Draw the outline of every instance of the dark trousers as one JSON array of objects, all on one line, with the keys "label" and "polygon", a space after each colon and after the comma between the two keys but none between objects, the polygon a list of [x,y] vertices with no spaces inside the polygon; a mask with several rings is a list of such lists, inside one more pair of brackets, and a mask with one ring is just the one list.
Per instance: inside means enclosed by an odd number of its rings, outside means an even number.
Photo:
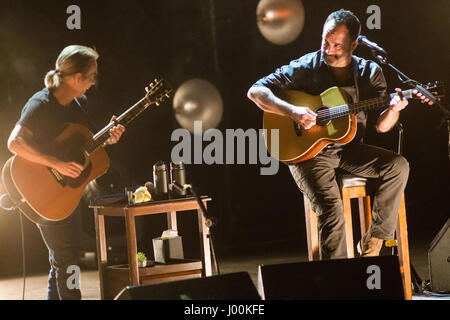
[{"label": "dark trousers", "polygon": [[393,238],[402,197],[407,181],[409,173],[409,165],[405,158],[394,152],[370,145],[352,143],[340,149],[332,149],[324,150],[312,159],[290,166],[290,170],[301,192],[307,196],[311,203],[312,209],[317,213],[318,219],[321,259],[333,259],[346,258],[345,227],[343,207],[340,189],[336,180],[335,169],[340,168],[352,174],[366,178],[376,179],[377,185],[373,198],[372,218],[369,232],[374,237],[386,240]]},{"label": "dark trousers", "polygon": [[37,225],[40,231],[43,239],[49,251],[50,272],[49,273],[47,298],[50,300],[81,300],[81,292],[79,288],[80,281],[79,272],[80,242],[81,220],[79,207],[71,215],[71,216],[60,222],[51,222],[46,225]]}]

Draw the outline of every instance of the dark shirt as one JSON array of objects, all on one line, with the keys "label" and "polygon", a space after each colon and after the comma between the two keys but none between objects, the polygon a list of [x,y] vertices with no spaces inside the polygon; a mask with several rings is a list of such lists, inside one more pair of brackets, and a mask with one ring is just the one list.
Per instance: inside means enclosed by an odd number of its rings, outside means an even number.
[{"label": "dark shirt", "polygon": [[[92,130],[93,129],[86,113],[87,99],[84,95],[81,99],[73,100],[69,105],[65,106],[60,105],[54,96],[50,89],[45,88],[33,95],[27,102],[22,110],[21,117],[16,124],[26,127],[32,131],[33,136],[29,142],[31,146],[35,147],[42,152],[46,152],[47,149],[66,127],[69,124],[81,124]],[[39,225],[53,226],[57,226],[71,222],[76,215],[72,214],[70,217],[61,221],[52,221],[40,222]]]},{"label": "dark shirt", "polygon": [[85,111],[87,103],[87,99],[84,95],[83,98],[77,100],[80,105],[74,100],[67,106],[60,105],[49,89],[45,88],[32,96],[25,105],[22,111],[21,116],[17,123],[19,125],[24,126],[31,130],[33,134],[30,144],[36,147],[44,146],[54,141],[69,123],[76,123],[84,125],[92,130],[91,126]]},{"label": "dark shirt", "polygon": [[[326,63],[322,55],[321,50],[307,54],[279,68],[273,73],[257,81],[253,86],[264,86],[270,89],[276,95],[285,90],[298,90],[313,95],[319,95],[330,87],[339,86],[329,67]],[[353,55],[351,64],[353,71],[355,82],[346,86],[340,86],[351,96],[352,102],[356,102],[385,95],[387,86],[381,67],[373,61],[354,56]],[[357,115],[357,120],[358,126],[356,135],[352,142],[361,141],[364,134],[367,123],[368,112],[361,111]]]}]

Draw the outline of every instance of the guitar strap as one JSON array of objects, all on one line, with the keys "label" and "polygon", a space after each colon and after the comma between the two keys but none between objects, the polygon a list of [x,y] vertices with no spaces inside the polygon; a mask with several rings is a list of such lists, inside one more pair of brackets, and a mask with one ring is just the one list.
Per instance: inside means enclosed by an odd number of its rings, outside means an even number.
[{"label": "guitar strap", "polygon": [[87,112],[87,111],[81,104],[75,96],[74,100],[80,109],[81,109],[85,116],[86,121],[87,121],[90,128],[90,130],[94,131],[94,132],[98,131],[95,125],[93,125],[93,124]]},{"label": "guitar strap", "polygon": [[352,57],[353,70],[353,74],[355,87],[356,93],[356,100],[358,100],[353,102],[359,102],[360,100],[359,88],[358,79],[358,65],[357,61],[353,58]]}]

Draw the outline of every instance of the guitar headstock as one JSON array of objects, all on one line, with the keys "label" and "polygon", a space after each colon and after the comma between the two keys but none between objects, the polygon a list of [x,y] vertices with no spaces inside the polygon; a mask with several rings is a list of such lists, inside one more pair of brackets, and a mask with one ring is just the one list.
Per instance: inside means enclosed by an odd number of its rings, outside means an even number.
[{"label": "guitar headstock", "polygon": [[439,101],[443,98],[445,97],[445,86],[443,82],[435,81],[434,83],[430,83],[430,82],[425,86],[423,87],[427,90],[435,97],[437,101]]},{"label": "guitar headstock", "polygon": [[416,85],[414,89],[417,91],[416,94],[412,94],[412,89],[410,90],[411,94],[411,97],[416,99],[420,99],[418,95],[419,93],[429,99],[431,103],[432,102],[435,103],[440,101],[441,99],[445,97],[445,87],[443,82],[440,82],[436,81],[433,83],[429,83],[426,85]]},{"label": "guitar headstock", "polygon": [[145,86],[146,94],[145,98],[149,104],[155,104],[159,106],[161,102],[170,97],[170,94],[172,90],[170,86],[162,79],[155,79],[154,81],[150,83],[146,88]]}]

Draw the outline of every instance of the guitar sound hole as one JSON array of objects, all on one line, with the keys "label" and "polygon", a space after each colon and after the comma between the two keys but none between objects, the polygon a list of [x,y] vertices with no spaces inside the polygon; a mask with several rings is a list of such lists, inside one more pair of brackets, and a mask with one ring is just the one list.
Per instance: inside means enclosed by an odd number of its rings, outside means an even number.
[{"label": "guitar sound hole", "polygon": [[61,174],[54,169],[50,168],[48,168],[49,171],[58,183],[63,187],[68,186],[73,188],[77,188],[78,187],[88,178],[90,173],[92,169],[92,164],[90,161],[89,163],[77,178],[72,178],[68,176],[65,176]]},{"label": "guitar sound hole", "polygon": [[77,178],[73,178],[66,176],[64,176],[64,181],[65,185],[70,186],[68,187],[76,188],[80,186],[88,177],[91,171],[92,167],[92,165],[90,161],[88,165]]},{"label": "guitar sound hole", "polygon": [[[315,111],[318,116],[316,119],[316,125],[321,126],[327,126],[330,122],[330,112],[328,107],[323,106]],[[303,128],[297,123],[293,121],[294,129],[294,130],[297,136],[301,136]]]},{"label": "guitar sound hole", "polygon": [[85,180],[89,175],[92,169],[92,165],[85,155],[80,147],[79,138],[75,136],[70,139],[68,145],[72,147],[61,146],[55,153],[54,151],[55,156],[63,161],[70,162],[75,162],[85,167],[85,168],[81,173],[79,177],[75,178],[68,177],[63,175],[59,173],[55,170],[49,168],[50,173],[51,173],[60,185],[64,187],[67,186],[74,188],[80,187]]},{"label": "guitar sound hole", "polygon": [[328,107],[323,106],[315,111],[318,116],[316,121],[316,125],[323,126],[327,126],[330,122],[331,121],[330,116],[330,111]]}]

